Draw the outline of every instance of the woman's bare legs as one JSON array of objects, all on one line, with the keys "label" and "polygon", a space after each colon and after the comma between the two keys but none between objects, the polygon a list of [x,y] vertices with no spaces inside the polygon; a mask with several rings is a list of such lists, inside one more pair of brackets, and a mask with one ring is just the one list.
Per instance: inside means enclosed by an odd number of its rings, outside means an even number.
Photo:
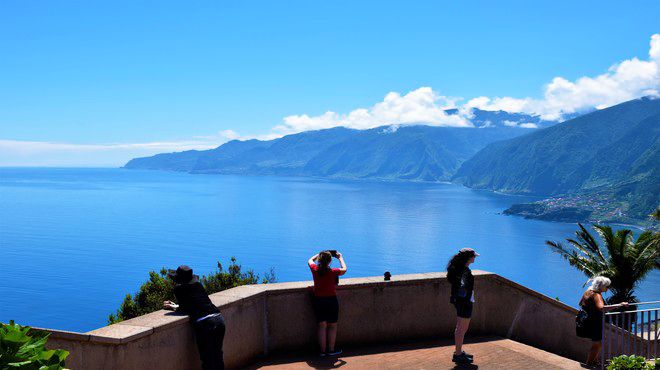
[{"label": "woman's bare legs", "polygon": [[587,360],[586,364],[589,365],[595,364],[598,360],[600,354],[601,348],[601,341],[593,341],[592,344]]},{"label": "woman's bare legs", "polygon": [[337,332],[337,323],[328,323],[327,325],[328,351],[332,353],[335,349],[335,344]]},{"label": "woman's bare legs", "polygon": [[327,322],[323,321],[318,323],[318,332],[317,334],[321,353],[324,353],[326,350],[327,324]]},{"label": "woman's bare legs", "polygon": [[470,318],[465,318],[457,317],[457,322],[455,330],[455,355],[460,355],[462,352],[462,347],[464,339],[464,336],[468,329],[470,321]]}]

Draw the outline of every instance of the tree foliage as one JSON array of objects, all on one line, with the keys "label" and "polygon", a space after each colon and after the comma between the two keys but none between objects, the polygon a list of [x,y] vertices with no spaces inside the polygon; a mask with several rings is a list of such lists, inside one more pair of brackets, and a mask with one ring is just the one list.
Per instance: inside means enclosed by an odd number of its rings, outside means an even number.
[{"label": "tree foliage", "polygon": [[[160,310],[165,300],[176,301],[173,291],[174,285],[173,281],[167,277],[167,269],[163,268],[158,272],[153,271],[149,272],[149,278],[134,295],[127,294],[116,313],[109,315],[108,322],[111,324]],[[233,256],[226,272],[220,262],[217,263],[217,270],[210,274],[201,276],[200,281],[209,295],[210,294],[243,285],[263,283],[271,283],[276,281],[275,275],[272,269],[266,273],[262,278],[252,270],[244,271],[241,265],[237,264],[236,260]]]},{"label": "tree foliage", "polygon": [[44,331],[34,330],[26,326],[21,326],[10,320],[9,324],[4,324],[0,323],[0,369],[43,370],[58,370],[63,369],[65,360],[69,352],[61,349],[51,350],[46,349],[45,345],[50,334]]},{"label": "tree foliage", "polygon": [[651,271],[660,267],[660,247],[653,232],[647,231],[641,233],[634,241],[632,231],[627,229],[618,230],[615,234],[610,226],[594,225],[593,228],[603,242],[602,246],[589,232],[582,224],[578,224],[579,228],[576,232],[576,239],[567,239],[567,246],[559,242],[545,241],[554,251],[560,254],[574,267],[581,271],[588,277],[604,276],[609,278],[612,283],[610,287],[613,295],[606,301],[610,304],[624,301],[637,302],[634,292],[635,288],[647,275]]}]

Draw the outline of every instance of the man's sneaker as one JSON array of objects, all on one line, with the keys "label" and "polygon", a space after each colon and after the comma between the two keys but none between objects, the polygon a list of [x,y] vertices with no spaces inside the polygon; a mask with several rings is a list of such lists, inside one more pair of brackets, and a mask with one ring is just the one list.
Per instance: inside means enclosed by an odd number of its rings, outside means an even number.
[{"label": "man's sneaker", "polygon": [[474,360],[470,357],[468,357],[465,353],[461,353],[463,354],[457,355],[454,354],[452,358],[452,361],[458,364],[472,363],[473,361]]},{"label": "man's sneaker", "polygon": [[327,354],[329,356],[334,356],[338,355],[342,353],[342,350],[338,349],[334,349],[336,350],[328,351]]}]

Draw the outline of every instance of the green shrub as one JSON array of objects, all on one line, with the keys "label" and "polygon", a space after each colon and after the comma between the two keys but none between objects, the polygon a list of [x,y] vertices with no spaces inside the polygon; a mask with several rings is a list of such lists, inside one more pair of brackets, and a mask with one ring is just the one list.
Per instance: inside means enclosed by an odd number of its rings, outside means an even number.
[{"label": "green shrub", "polygon": [[8,325],[0,323],[0,369],[43,370],[58,370],[63,369],[65,360],[69,352],[61,349],[53,350],[46,350],[45,345],[50,334],[44,331],[32,330],[30,327],[17,325],[11,320]]},{"label": "green shrub", "polygon": [[653,364],[647,363],[645,358],[641,356],[629,355],[631,356],[623,355],[612,358],[609,362],[611,363],[607,366],[607,370],[653,370],[657,367]]},{"label": "green shrub", "polygon": [[[112,324],[162,309],[163,301],[168,300],[177,302],[173,292],[174,283],[167,276],[167,269],[163,268],[157,273],[153,271],[149,272],[149,280],[143,284],[135,295],[127,294],[116,313],[109,315],[108,322]],[[275,282],[275,276],[272,269],[261,278],[253,270],[243,271],[241,265],[236,264],[236,259],[232,257],[228,270],[224,271],[220,262],[217,263],[217,270],[211,274],[201,276],[200,281],[209,294],[243,285]]]}]

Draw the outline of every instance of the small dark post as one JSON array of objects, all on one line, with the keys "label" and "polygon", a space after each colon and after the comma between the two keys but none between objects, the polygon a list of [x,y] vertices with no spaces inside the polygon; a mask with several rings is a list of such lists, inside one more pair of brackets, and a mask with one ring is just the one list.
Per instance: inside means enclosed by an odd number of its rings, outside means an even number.
[{"label": "small dark post", "polygon": [[384,280],[386,281],[390,281],[391,275],[392,274],[388,271],[387,270],[384,274]]}]

